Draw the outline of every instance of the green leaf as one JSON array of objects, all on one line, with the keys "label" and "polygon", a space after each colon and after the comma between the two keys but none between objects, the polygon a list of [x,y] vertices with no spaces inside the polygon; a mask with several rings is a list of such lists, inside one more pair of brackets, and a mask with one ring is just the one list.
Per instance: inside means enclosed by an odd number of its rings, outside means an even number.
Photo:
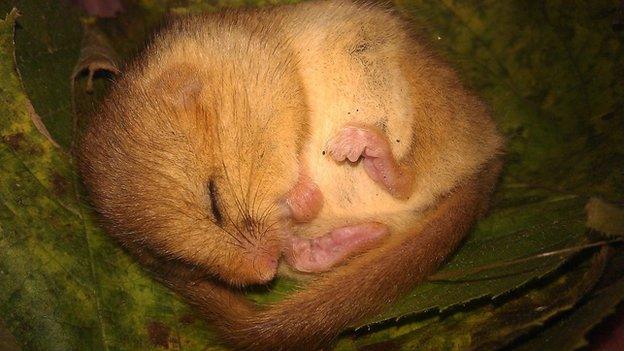
[{"label": "green leaf", "polygon": [[21,13],[15,33],[16,57],[18,70],[26,93],[30,98],[35,109],[56,141],[65,148],[69,147],[72,141],[73,117],[70,95],[70,77],[74,65],[78,58],[82,30],[76,11],[65,5],[63,1],[17,1],[18,9]]},{"label": "green leaf", "polygon": [[[0,264],[2,275],[0,307],[8,325],[14,335],[26,349],[31,348],[43,349],[55,344],[57,348],[69,348],[80,343],[77,337],[79,329],[94,324],[94,319],[97,315],[88,295],[82,287],[90,274],[83,269],[88,259],[80,255],[83,240],[72,235],[72,231],[80,228],[80,222],[75,220],[75,209],[59,196],[72,187],[59,186],[68,183],[69,165],[65,156],[37,131],[32,124],[26,108],[28,102],[13,67],[13,26],[17,13],[14,9],[0,25],[2,90],[2,97],[0,127],[1,132],[0,159],[2,163],[0,189],[1,247]],[[83,313],[69,307],[73,301],[83,308]],[[62,293],[73,298],[59,301],[55,296]],[[89,340],[89,333],[84,333],[85,338]],[[76,254],[68,254],[77,249]],[[57,250],[62,245],[65,249]]]},{"label": "green leaf", "polygon": [[0,91],[0,160],[0,242],[0,314],[11,332],[25,350],[148,349],[159,345],[170,344],[193,349],[202,349],[213,338],[203,323],[197,318],[170,292],[156,283],[96,227],[90,212],[77,194],[77,183],[69,155],[55,147],[32,125],[28,109],[29,103],[14,69],[13,54],[13,27],[17,14],[14,10],[0,26]]},{"label": "green leaf", "polygon": [[587,345],[585,336],[592,328],[603,320],[605,316],[612,314],[615,310],[616,306],[624,300],[624,257],[621,247],[617,255],[610,265],[608,270],[601,279],[597,288],[586,297],[584,302],[576,309],[563,316],[525,342],[513,348],[513,351],[521,351],[542,350],[546,351],[571,350],[578,349]]},{"label": "green leaf", "polygon": [[[444,275],[445,271],[461,272],[498,262],[509,261],[577,245],[584,240],[584,200],[576,197],[551,197],[538,202],[510,208],[496,210],[487,218],[479,223],[476,229],[467,241],[440,273]],[[453,279],[431,282],[420,285],[404,298],[393,305],[387,312],[369,321],[378,322],[432,309],[445,310],[458,304],[465,304],[475,299],[487,296],[496,297],[550,272],[563,262],[565,257],[548,257],[531,260],[520,265],[513,265],[496,268],[473,274],[462,274]]]},{"label": "green leaf", "polygon": [[621,63],[624,56],[622,33],[614,31],[612,26],[619,3],[609,0],[592,1],[568,0],[531,1],[503,0],[439,1],[399,0],[399,4],[406,14],[424,27],[426,33],[435,45],[458,69],[469,83],[490,103],[500,126],[508,137],[508,177],[528,185],[590,196],[599,195],[606,199],[617,201],[624,197],[624,86],[622,82]]},{"label": "green leaf", "polygon": [[13,336],[8,330],[2,321],[0,319],[0,350],[9,351],[19,351],[20,348],[17,342]]},{"label": "green leaf", "polygon": [[[586,257],[573,265],[571,269],[555,275],[534,285],[528,290],[521,293],[504,296],[492,302],[481,303],[466,311],[461,310],[418,319],[414,322],[402,323],[395,327],[388,328],[359,338],[355,342],[358,349],[366,349],[382,343],[386,345],[390,343],[398,349],[408,350],[493,350],[501,348],[520,336],[540,326],[547,320],[560,313],[573,307],[595,284],[599,280],[607,260],[607,250],[603,249],[600,253]],[[543,348],[534,348],[535,351]]]}]

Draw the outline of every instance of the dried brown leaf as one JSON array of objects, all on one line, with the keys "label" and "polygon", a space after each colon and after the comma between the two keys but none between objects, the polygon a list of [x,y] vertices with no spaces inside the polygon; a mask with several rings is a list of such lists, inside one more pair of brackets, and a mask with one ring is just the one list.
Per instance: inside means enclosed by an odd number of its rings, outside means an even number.
[{"label": "dried brown leaf", "polygon": [[105,71],[116,75],[120,73],[119,66],[119,59],[117,54],[110,44],[105,34],[100,31],[93,25],[89,23],[84,23],[84,35],[79,58],[71,77],[73,91],[73,84],[78,77],[85,72],[87,73],[86,91],[90,93],[93,91],[93,78],[95,73],[99,71]]}]

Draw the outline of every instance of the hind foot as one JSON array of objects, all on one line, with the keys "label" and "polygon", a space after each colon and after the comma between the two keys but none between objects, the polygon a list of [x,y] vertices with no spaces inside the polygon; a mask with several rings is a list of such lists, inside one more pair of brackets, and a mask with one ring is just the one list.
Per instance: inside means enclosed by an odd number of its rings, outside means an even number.
[{"label": "hind foot", "polygon": [[376,245],[381,238],[385,237],[388,233],[388,228],[383,224],[371,222],[334,229],[327,234],[317,238],[306,238],[295,236],[291,236],[285,250],[285,258],[289,265],[295,269],[301,272],[313,273],[324,272],[341,263],[354,254],[361,252]]}]

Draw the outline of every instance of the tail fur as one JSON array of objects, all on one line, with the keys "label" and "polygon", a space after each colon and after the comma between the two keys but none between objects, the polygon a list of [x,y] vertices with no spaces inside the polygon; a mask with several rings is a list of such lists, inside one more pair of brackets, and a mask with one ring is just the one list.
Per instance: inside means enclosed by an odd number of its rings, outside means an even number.
[{"label": "tail fur", "polygon": [[225,288],[206,281],[192,283],[168,282],[192,303],[197,306],[220,331],[225,341],[236,349],[247,350],[315,350],[334,339],[340,332],[360,321],[381,312],[397,298],[406,293],[429,275],[455,250],[477,218],[485,213],[488,206],[489,198],[501,168],[500,159],[491,160],[479,174],[461,183],[426,214],[420,225],[412,230],[412,234],[355,258],[346,265],[324,275],[301,290],[274,304],[258,310],[239,295]]}]

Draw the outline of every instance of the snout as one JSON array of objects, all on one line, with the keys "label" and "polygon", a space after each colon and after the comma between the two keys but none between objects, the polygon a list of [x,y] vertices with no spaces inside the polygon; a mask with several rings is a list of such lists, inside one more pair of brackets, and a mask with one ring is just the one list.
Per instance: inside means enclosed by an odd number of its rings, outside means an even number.
[{"label": "snout", "polygon": [[241,261],[241,264],[238,270],[238,285],[244,285],[265,284],[273,280],[277,273],[278,264],[281,252],[279,243],[274,245],[271,245],[251,248],[247,249]]}]

